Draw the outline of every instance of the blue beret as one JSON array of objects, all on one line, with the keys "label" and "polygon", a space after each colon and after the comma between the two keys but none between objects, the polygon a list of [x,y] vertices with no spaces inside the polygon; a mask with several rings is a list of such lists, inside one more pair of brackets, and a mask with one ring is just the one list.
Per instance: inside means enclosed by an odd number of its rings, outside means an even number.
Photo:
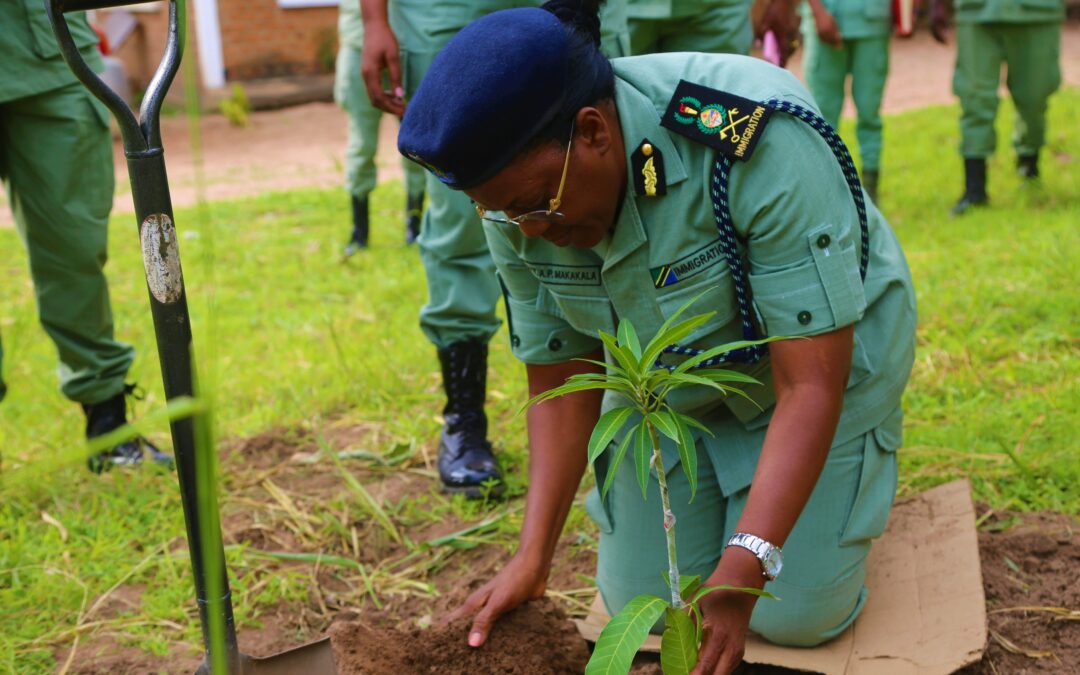
[{"label": "blue beret", "polygon": [[567,71],[567,38],[564,26],[552,13],[536,7],[497,11],[472,22],[451,39],[437,55],[407,106],[398,137],[399,152],[425,167],[451,188],[464,189],[478,185],[494,175],[519,153],[559,112],[566,87]]}]

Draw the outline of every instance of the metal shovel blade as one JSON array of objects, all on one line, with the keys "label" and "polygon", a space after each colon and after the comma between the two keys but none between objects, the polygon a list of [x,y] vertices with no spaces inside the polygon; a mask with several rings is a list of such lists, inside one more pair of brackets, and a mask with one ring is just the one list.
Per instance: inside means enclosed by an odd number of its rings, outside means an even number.
[{"label": "metal shovel blade", "polygon": [[[235,675],[337,675],[337,669],[329,637],[265,657],[252,657],[242,653],[239,658],[239,668]],[[210,675],[210,667],[204,662],[194,675]]]}]

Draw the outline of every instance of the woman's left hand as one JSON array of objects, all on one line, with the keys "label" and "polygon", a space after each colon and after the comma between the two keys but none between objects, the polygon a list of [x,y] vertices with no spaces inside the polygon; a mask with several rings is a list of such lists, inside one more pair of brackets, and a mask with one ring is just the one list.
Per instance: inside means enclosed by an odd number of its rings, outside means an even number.
[{"label": "woman's left hand", "polygon": [[[691,675],[728,675],[741,663],[751,616],[757,596],[737,590],[718,590],[706,595],[698,604],[703,616],[703,637],[698,663]],[[764,582],[759,561],[753,554],[744,549],[732,547],[726,550],[716,570],[705,582],[705,586],[727,585],[742,588],[763,588]]]}]

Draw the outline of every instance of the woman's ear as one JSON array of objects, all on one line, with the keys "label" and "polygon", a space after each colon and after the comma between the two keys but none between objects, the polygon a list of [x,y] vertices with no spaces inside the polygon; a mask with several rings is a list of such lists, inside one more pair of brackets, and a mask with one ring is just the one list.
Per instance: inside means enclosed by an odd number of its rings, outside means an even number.
[{"label": "woman's ear", "polygon": [[575,124],[577,138],[574,142],[579,145],[588,147],[597,154],[602,155],[607,154],[612,148],[614,140],[614,130],[611,122],[613,118],[607,114],[607,105],[601,104],[604,109],[593,107],[586,107],[579,110],[576,117]]}]

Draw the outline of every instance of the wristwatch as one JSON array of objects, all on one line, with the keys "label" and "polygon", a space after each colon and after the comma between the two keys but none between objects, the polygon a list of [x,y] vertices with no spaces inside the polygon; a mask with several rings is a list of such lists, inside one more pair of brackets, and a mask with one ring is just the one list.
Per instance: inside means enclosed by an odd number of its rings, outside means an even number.
[{"label": "wristwatch", "polygon": [[774,581],[781,571],[783,566],[782,552],[780,548],[761,538],[747,533],[734,533],[727,543],[725,547],[736,546],[749,550],[756,556],[760,563],[763,576],[769,581]]}]

